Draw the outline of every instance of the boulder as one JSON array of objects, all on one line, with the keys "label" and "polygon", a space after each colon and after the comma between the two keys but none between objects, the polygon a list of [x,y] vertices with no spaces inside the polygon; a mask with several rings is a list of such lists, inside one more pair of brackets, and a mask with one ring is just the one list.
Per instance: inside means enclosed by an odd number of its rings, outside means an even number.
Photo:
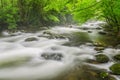
[{"label": "boulder", "polygon": [[102,27],[98,27],[95,29],[100,30],[102,29]]},{"label": "boulder", "polygon": [[118,54],[113,57],[116,61],[120,61],[120,54]]},{"label": "boulder", "polygon": [[108,33],[104,31],[99,31],[101,32],[97,32],[102,35],[106,35]]},{"label": "boulder", "polygon": [[105,44],[98,42],[93,42],[93,45],[97,47],[104,47],[105,45]]},{"label": "boulder", "polygon": [[41,54],[41,56],[42,57],[47,60],[55,60],[59,61],[62,60],[63,56],[61,53],[45,53]]},{"label": "boulder", "polygon": [[96,61],[99,63],[106,63],[110,60],[109,59],[106,55],[102,54],[99,54],[94,57],[96,57]]},{"label": "boulder", "polygon": [[109,59],[106,55],[102,54],[97,54],[99,55],[95,55],[95,59],[87,59],[86,62],[94,64],[106,63],[110,60]]},{"label": "boulder", "polygon": [[88,33],[92,33],[92,31],[88,31]]},{"label": "boulder", "polygon": [[103,47],[95,47],[94,50],[99,51],[106,49]]},{"label": "boulder", "polygon": [[27,42],[32,41],[37,41],[39,40],[35,37],[31,37],[24,40]]},{"label": "boulder", "polygon": [[90,28],[85,27],[81,28],[84,30],[88,30]]},{"label": "boulder", "polygon": [[114,64],[110,67],[110,71],[111,70],[113,74],[120,75],[120,63],[116,63]]},{"label": "boulder", "polygon": [[49,31],[48,32],[47,30],[42,33],[45,34],[52,35],[53,33]]}]

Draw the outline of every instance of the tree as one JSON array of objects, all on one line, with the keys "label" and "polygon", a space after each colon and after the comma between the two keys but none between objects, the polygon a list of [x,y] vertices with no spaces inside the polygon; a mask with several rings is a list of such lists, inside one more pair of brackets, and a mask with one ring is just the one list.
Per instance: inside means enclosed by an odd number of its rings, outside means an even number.
[{"label": "tree", "polygon": [[109,28],[110,28],[114,30],[115,32],[119,33],[120,31],[120,12],[119,14],[120,10],[120,1],[118,0],[102,0],[101,6],[103,14],[103,16],[106,20],[107,24],[108,22]]},{"label": "tree", "polygon": [[118,0],[76,0],[78,1],[75,5],[76,9],[75,10],[74,9],[72,13],[74,17],[74,19],[82,23],[90,19],[92,19],[105,18],[103,19],[107,22],[108,26],[106,27],[110,29],[114,31],[112,32],[119,33],[120,31],[120,12],[119,14],[120,10],[120,1]]}]

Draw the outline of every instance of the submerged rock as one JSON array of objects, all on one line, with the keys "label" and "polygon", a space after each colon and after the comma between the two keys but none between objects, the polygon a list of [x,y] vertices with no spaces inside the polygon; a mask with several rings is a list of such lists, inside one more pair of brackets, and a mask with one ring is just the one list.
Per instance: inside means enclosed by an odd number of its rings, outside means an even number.
[{"label": "submerged rock", "polygon": [[43,34],[53,35],[52,34],[52,32],[48,31],[44,31]]},{"label": "submerged rock", "polygon": [[63,56],[61,53],[45,53],[41,54],[41,56],[42,57],[47,60],[55,60],[59,61],[62,60]]},{"label": "submerged rock", "polygon": [[116,61],[120,61],[120,54],[118,54],[113,57]]},{"label": "submerged rock", "polygon": [[24,40],[27,42],[30,41],[37,41],[39,40],[35,37],[31,37]]},{"label": "submerged rock", "polygon": [[109,58],[105,55],[103,54],[99,54],[94,57],[96,57],[96,61],[99,63],[105,63],[109,61]]},{"label": "submerged rock", "polygon": [[92,31],[88,31],[88,33],[92,33]]},{"label": "submerged rock", "polygon": [[100,30],[102,29],[102,27],[98,27],[95,29]]},{"label": "submerged rock", "polygon": [[88,30],[90,28],[85,27],[81,28],[84,30]]},{"label": "submerged rock", "polygon": [[93,45],[97,47],[104,47],[105,45],[99,42],[93,42]]},{"label": "submerged rock", "polygon": [[99,31],[101,32],[97,32],[102,35],[106,35],[108,33],[104,31]]},{"label": "submerged rock", "polygon": [[106,49],[103,47],[95,47],[94,50],[99,51]]},{"label": "submerged rock", "polygon": [[111,70],[113,74],[120,75],[120,63],[116,63],[114,64],[110,67],[110,71]]}]

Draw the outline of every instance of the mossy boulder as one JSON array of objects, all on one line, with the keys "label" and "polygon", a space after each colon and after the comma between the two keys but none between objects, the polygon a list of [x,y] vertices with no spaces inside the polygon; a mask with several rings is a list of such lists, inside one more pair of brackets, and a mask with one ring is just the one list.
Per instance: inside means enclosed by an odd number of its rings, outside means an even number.
[{"label": "mossy boulder", "polygon": [[35,37],[31,37],[24,40],[27,42],[32,41],[37,41],[39,40]]},{"label": "mossy boulder", "polygon": [[116,61],[120,61],[120,54],[118,54],[113,57]]},{"label": "mossy boulder", "polygon": [[97,47],[105,47],[106,45],[100,42],[93,42],[93,45]]},{"label": "mossy boulder", "polygon": [[111,70],[113,74],[120,75],[120,63],[116,63],[114,64],[110,67],[110,71]]},{"label": "mossy boulder", "polygon": [[106,55],[102,54],[97,54],[99,55],[95,55],[95,58],[97,59],[87,59],[86,62],[94,64],[105,63],[106,63],[110,60],[109,59]]},{"label": "mossy boulder", "polygon": [[101,63],[106,63],[110,60],[109,59],[106,55],[102,54],[97,54],[99,55],[95,55],[96,59],[96,62]]}]

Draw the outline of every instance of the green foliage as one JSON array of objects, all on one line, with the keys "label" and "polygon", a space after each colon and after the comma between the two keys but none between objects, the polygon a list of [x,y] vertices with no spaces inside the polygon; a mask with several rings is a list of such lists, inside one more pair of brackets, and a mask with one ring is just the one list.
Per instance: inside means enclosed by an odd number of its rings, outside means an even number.
[{"label": "green foliage", "polygon": [[59,22],[59,20],[56,16],[52,15],[50,15],[47,17],[51,20],[56,21],[54,22]]},{"label": "green foliage", "polygon": [[4,23],[8,25],[8,29],[15,29],[17,25],[16,24],[17,20],[18,22],[19,16],[16,14],[18,14],[17,11],[18,9],[17,8],[12,6],[13,5],[7,5],[2,8],[2,10],[0,7],[0,22],[1,24]]},{"label": "green foliage", "polygon": [[96,13],[97,12],[95,8],[97,8],[93,5],[97,5],[96,0],[78,0],[76,4],[75,3],[75,8],[73,12],[74,18],[76,20],[82,23],[87,21],[89,19],[93,18]]},{"label": "green foliage", "polygon": [[59,22],[60,22],[65,19],[65,14],[67,11],[65,8],[66,3],[67,5],[68,0],[63,0],[65,1],[61,0],[49,0],[47,3],[47,4],[44,8],[45,13],[43,13],[47,16],[44,16],[44,20],[45,19],[48,21],[53,21],[58,23]]},{"label": "green foliage", "polygon": [[102,0],[101,3],[102,1],[101,6],[101,7],[103,14],[104,19],[105,18],[107,23],[109,24],[110,28],[114,30],[115,32],[119,32],[120,30],[120,12],[119,14],[120,10],[120,4],[119,0]]},{"label": "green foliage", "polygon": [[97,19],[104,18],[108,24],[108,27],[112,29],[114,30],[112,31],[119,32],[120,30],[120,1],[118,0],[0,0],[0,26],[4,26],[3,25],[7,26],[8,29],[13,29],[18,27],[15,26],[24,25],[47,25],[59,23],[65,23],[71,19],[72,20],[71,16],[74,20],[80,23],[83,23],[90,19]]}]

